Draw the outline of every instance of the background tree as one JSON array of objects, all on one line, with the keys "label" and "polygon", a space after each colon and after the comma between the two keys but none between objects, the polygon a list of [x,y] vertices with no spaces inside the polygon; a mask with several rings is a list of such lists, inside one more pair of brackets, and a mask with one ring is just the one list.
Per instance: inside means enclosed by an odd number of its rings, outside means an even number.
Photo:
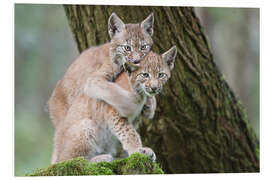
[{"label": "background tree", "polygon": [[158,106],[154,120],[150,120],[144,119],[143,123],[139,130],[143,141],[144,145],[151,147],[156,152],[159,162],[166,173],[188,173],[219,172],[259,172],[259,143],[253,131],[246,120],[245,113],[241,104],[232,91],[226,82],[216,66],[207,41],[199,21],[191,7],[142,7],[138,6],[134,7],[124,6],[106,6],[64,5],[65,11],[80,52],[89,47],[104,43],[110,40],[107,34],[107,20],[113,11],[122,18],[124,22],[133,23],[143,20],[151,12],[155,13],[154,43],[153,50],[158,53],[163,52],[174,44],[178,49],[178,53],[173,74],[164,91],[164,93],[157,98]]},{"label": "background tree", "polygon": [[212,52],[216,63],[220,70],[225,76],[228,83],[236,96],[238,96],[245,108],[246,109],[247,119],[258,137],[260,136],[259,129],[259,87],[259,79],[260,75],[259,67],[260,63],[259,36],[260,36],[259,29],[259,10],[256,8],[195,8],[196,15],[199,16],[200,21],[206,29],[205,33],[208,37],[212,48]]}]

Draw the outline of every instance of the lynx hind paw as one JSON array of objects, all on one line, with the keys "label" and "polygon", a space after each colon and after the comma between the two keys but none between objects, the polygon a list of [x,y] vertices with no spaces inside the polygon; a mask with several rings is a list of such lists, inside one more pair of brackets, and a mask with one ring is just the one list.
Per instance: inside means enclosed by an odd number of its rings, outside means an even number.
[{"label": "lynx hind paw", "polygon": [[110,154],[105,154],[101,155],[98,155],[94,157],[91,159],[90,158],[90,162],[94,163],[103,162],[110,162],[114,159],[113,158]]},{"label": "lynx hind paw", "polygon": [[140,147],[137,151],[137,152],[147,155],[154,163],[156,160],[156,156],[154,152],[151,148],[143,147],[141,149]]}]

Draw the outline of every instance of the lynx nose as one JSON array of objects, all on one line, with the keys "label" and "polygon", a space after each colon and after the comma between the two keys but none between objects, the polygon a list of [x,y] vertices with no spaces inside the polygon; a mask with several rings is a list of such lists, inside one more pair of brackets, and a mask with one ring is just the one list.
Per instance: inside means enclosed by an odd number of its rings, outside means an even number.
[{"label": "lynx nose", "polygon": [[159,88],[157,87],[151,87],[151,93],[156,93],[157,92]]},{"label": "lynx nose", "polygon": [[141,59],[139,54],[135,53],[134,52],[132,59],[133,59],[133,63],[136,64],[138,64],[139,63]]},{"label": "lynx nose", "polygon": [[157,89],[157,87],[152,87],[151,89],[154,93]]},{"label": "lynx nose", "polygon": [[140,62],[140,60],[136,60],[132,63],[137,64],[141,63]]}]

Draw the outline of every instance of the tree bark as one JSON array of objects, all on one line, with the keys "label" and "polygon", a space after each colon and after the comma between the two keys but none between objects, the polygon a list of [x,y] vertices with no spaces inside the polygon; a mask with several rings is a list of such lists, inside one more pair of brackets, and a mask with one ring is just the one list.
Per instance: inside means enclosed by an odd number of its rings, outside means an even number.
[{"label": "tree bark", "polygon": [[109,37],[107,31],[107,20],[113,11],[126,23],[136,23],[141,21],[145,18],[152,12],[154,12],[155,19],[153,52],[162,53],[173,45],[177,46],[178,52],[172,76],[162,94],[157,97],[158,106],[154,120],[144,119],[142,125],[139,130],[144,145],[152,148],[155,152],[159,162],[165,173],[205,173],[228,172],[259,172],[259,142],[253,131],[250,127],[246,119],[243,107],[230,88],[219,71],[215,63],[206,38],[199,21],[191,7],[174,7],[122,6],[97,6],[75,5],[65,5],[64,8],[71,28],[78,46],[80,52],[89,47],[105,43],[109,41]]}]

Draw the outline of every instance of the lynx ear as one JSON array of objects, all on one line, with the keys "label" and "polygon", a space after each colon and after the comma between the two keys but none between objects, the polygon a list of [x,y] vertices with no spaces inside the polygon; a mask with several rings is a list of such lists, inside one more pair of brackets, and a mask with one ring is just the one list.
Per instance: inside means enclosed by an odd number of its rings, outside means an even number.
[{"label": "lynx ear", "polygon": [[174,65],[175,58],[177,54],[177,50],[176,46],[174,46],[166,52],[162,54],[162,56],[163,60],[167,63],[171,71],[173,69]]},{"label": "lynx ear", "polygon": [[154,16],[153,12],[142,22],[141,23],[141,28],[151,36],[153,35],[154,21]]},{"label": "lynx ear", "polygon": [[123,31],[124,27],[125,29],[125,25],[121,19],[114,13],[113,12],[109,18],[108,23],[108,30],[111,40],[115,34],[120,32]]}]

